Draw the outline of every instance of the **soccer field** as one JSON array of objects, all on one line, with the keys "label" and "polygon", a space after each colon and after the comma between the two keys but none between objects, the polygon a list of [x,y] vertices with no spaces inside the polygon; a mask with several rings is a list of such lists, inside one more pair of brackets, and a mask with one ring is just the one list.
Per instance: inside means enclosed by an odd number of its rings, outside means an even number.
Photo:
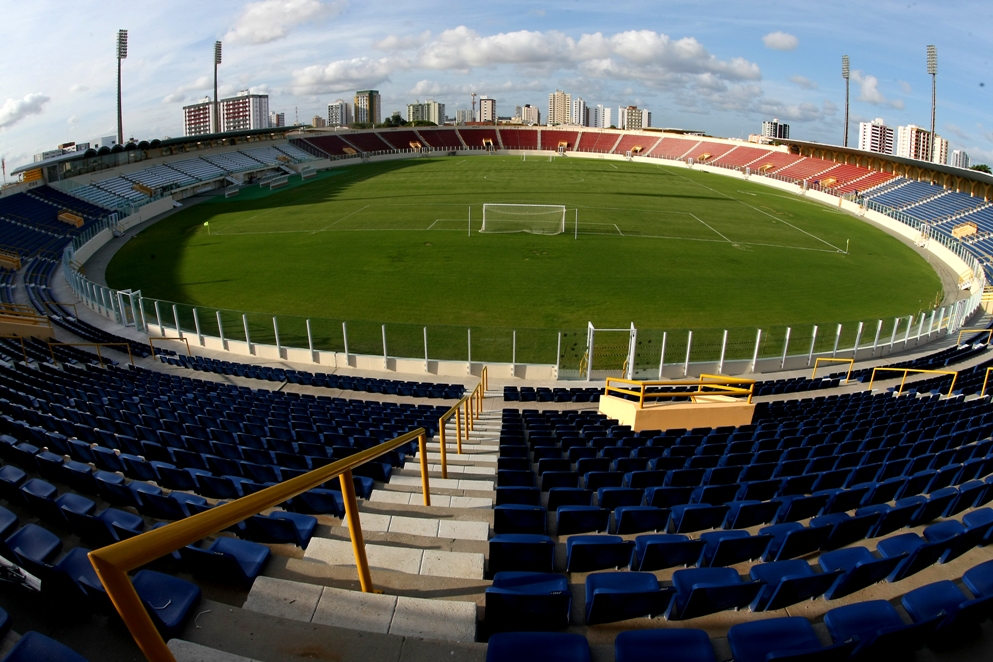
[{"label": "soccer field", "polygon": [[[454,327],[448,335],[465,339],[465,329],[505,329],[582,330],[591,320],[596,326],[670,330],[805,326],[910,315],[933,306],[941,284],[931,266],[898,240],[845,213],[785,192],[701,171],[655,164],[533,155],[527,158],[496,156],[426,158],[355,165],[322,173],[315,179],[275,191],[247,188],[232,200],[220,198],[182,210],[137,235],[118,252],[107,269],[111,287],[141,289],[143,296],[202,307],[322,320],[322,337],[340,334],[340,321],[369,326],[371,353],[380,353],[379,323],[409,326],[403,344],[418,345],[422,325]],[[480,232],[483,203],[565,205],[565,232],[554,235]],[[534,217],[544,223],[556,216],[545,214]]]}]

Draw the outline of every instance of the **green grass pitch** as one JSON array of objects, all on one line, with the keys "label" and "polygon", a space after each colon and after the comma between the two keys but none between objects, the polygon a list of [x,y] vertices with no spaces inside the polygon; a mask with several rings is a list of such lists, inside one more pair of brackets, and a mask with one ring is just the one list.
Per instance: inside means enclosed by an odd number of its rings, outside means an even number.
[{"label": "green grass pitch", "polygon": [[[352,351],[383,352],[379,323],[390,324],[391,354],[423,352],[421,326],[431,325],[432,345],[453,343],[453,358],[465,358],[466,327],[474,328],[474,349],[520,328],[522,351],[530,351],[524,328],[543,338],[532,343],[551,348],[553,363],[555,332],[568,329],[574,339],[591,320],[596,326],[699,330],[696,343],[713,343],[716,329],[741,329],[732,342],[754,343],[754,328],[809,327],[839,323],[875,319],[900,316],[931,308],[941,283],[931,267],[900,241],[845,213],[786,192],[701,171],[647,163],[571,158],[481,156],[429,158],[355,165],[321,173],[316,179],[273,192],[248,187],[232,200],[220,198],[182,210],[137,235],[118,252],[107,269],[111,287],[141,289],[144,297],[208,308],[256,312],[252,324],[265,330],[276,313],[286,328],[283,343],[307,346],[301,319],[313,318],[316,336],[334,346],[342,320],[348,320]],[[483,203],[561,204],[567,207],[566,233],[553,235],[479,233]],[[241,333],[240,314],[223,313],[228,335]],[[199,313],[216,330],[212,311]]]}]

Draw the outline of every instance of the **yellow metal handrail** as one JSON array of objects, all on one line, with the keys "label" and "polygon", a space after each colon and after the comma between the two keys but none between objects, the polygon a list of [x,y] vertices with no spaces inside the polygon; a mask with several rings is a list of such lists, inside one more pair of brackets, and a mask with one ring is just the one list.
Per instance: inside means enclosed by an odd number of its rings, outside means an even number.
[{"label": "yellow metal handrail", "polygon": [[988,367],[986,370],[985,376],[982,389],[980,395],[981,398],[985,396],[987,385],[989,380],[990,372],[993,371],[993,367]]},{"label": "yellow metal handrail", "polygon": [[848,383],[854,364],[854,359],[850,358],[826,358],[820,357],[815,359],[815,362],[811,378],[812,379],[816,378],[817,370],[821,362],[840,362],[847,363],[849,367],[845,377],[845,382]]},{"label": "yellow metal handrail", "polygon": [[903,375],[897,395],[902,393],[905,383],[909,373],[922,374],[931,374],[952,375],[953,377],[946,397],[952,394],[957,379],[958,371],[935,370],[902,368],[874,367],[870,380],[869,389],[871,392],[877,371],[894,372],[901,372]]},{"label": "yellow metal handrail", "polygon": [[55,342],[47,342],[53,361],[57,361],[55,356],[53,346],[60,346],[91,347],[96,347],[96,351],[101,367],[105,367],[99,347],[108,346],[123,346],[127,348],[127,352],[131,365],[135,366],[130,344],[123,342],[97,343],[77,343]]},{"label": "yellow metal handrail", "polygon": [[[641,381],[607,377],[604,394],[608,396],[614,393],[639,397],[639,408],[644,408],[647,400],[671,399],[688,397],[694,399],[698,396],[716,395],[747,396],[747,403],[751,403],[754,392],[755,380],[737,378],[719,375],[702,374],[697,381]],[[656,386],[696,387],[696,390],[649,392],[648,389]],[[638,389],[626,389],[611,384],[633,385]]]},{"label": "yellow metal handrail", "polygon": [[29,362],[28,361],[28,356],[27,356],[25,343],[23,337],[15,335],[0,335],[0,339],[15,339],[20,341],[25,363]]},{"label": "yellow metal handrail", "polygon": [[108,595],[144,655],[152,662],[175,662],[175,659],[151,620],[127,575],[131,571],[215,533],[322,484],[335,477],[339,477],[346,515],[362,591],[368,593],[374,590],[365,551],[353,483],[352,470],[413,440],[418,439],[425,506],[430,504],[426,451],[426,430],[419,428],[401,436],[281,483],[168,525],[90,552],[88,556]]},{"label": "yellow metal handrail", "polygon": [[188,356],[192,356],[190,349],[189,341],[186,337],[180,338],[175,338],[163,336],[149,336],[149,343],[154,357],[155,353],[155,348],[153,342],[155,340],[177,341],[181,342],[185,342],[188,354]]},{"label": "yellow metal handrail", "polygon": [[465,422],[464,437],[468,440],[473,421],[479,418],[483,404],[483,396],[488,386],[487,366],[484,366],[481,371],[480,382],[470,394],[464,396],[451,408],[439,418],[439,436],[440,456],[442,471],[442,478],[447,478],[447,454],[445,425],[453,415],[456,419],[457,441],[457,453],[462,455],[463,423],[463,409]]},{"label": "yellow metal handrail", "polygon": [[990,344],[993,337],[993,328],[979,328],[977,329],[961,329],[958,336],[957,344],[961,344],[962,336],[967,333],[986,333],[987,337],[986,344]]}]

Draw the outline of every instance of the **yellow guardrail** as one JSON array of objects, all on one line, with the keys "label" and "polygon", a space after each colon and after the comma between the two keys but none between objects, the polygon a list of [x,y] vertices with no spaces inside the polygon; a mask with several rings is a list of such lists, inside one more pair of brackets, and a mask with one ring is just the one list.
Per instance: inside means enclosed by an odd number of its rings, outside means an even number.
[{"label": "yellow guardrail", "polygon": [[[702,374],[697,381],[642,381],[607,377],[604,394],[609,396],[613,393],[638,397],[639,408],[644,408],[647,401],[653,401],[678,398],[720,395],[733,396],[747,396],[747,403],[751,403],[754,392],[755,380],[737,378],[719,375]],[[695,390],[666,391],[648,391],[655,387],[695,387]],[[634,389],[614,386],[613,384],[631,385],[638,388]]]},{"label": "yellow guardrail", "polygon": [[192,356],[190,348],[189,340],[186,338],[174,338],[163,336],[149,336],[149,343],[154,357],[155,353],[155,347],[153,341],[158,340],[172,341],[185,342],[187,350],[188,356]]},{"label": "yellow guardrail", "polygon": [[130,343],[121,342],[99,343],[78,343],[56,342],[47,342],[53,361],[57,361],[54,352],[54,346],[61,346],[88,347],[96,347],[96,351],[101,367],[105,367],[99,347],[116,346],[123,346],[127,348],[127,353],[132,366],[135,365],[131,351]]},{"label": "yellow guardrail", "polygon": [[127,575],[131,571],[224,529],[322,484],[339,476],[349,530],[362,592],[374,592],[364,544],[352,477],[352,470],[413,440],[418,438],[424,503],[430,506],[430,498],[426,451],[426,430],[419,428],[401,436],[258,492],[126,540],[90,552],[88,556],[111,600],[144,655],[152,662],[175,662],[175,659],[151,620]]},{"label": "yellow guardrail", "polygon": [[469,433],[473,428],[473,421],[478,419],[482,410],[484,394],[488,387],[488,379],[487,368],[485,365],[481,370],[480,382],[470,394],[464,396],[451,408],[439,418],[439,441],[442,478],[447,478],[447,454],[445,425],[454,416],[456,420],[457,442],[457,453],[462,455],[462,445],[463,435],[468,442]]},{"label": "yellow guardrail", "polygon": [[958,336],[957,344],[961,344],[962,338],[964,334],[971,333],[986,333],[987,335],[986,344],[990,344],[991,340],[993,337],[993,328],[979,328],[977,329],[961,329]]},{"label": "yellow guardrail", "polygon": [[886,372],[899,372],[903,374],[897,395],[902,393],[905,383],[909,373],[922,374],[929,374],[952,375],[953,377],[946,397],[952,394],[957,379],[958,371],[935,370],[902,368],[874,367],[870,380],[869,389],[871,391],[877,372],[881,371]]},{"label": "yellow guardrail", "polygon": [[993,367],[988,367],[986,370],[985,376],[982,389],[979,397],[985,397],[987,385],[989,380],[990,372],[993,371]]},{"label": "yellow guardrail", "polygon": [[820,357],[815,359],[815,362],[811,378],[812,379],[816,378],[817,370],[821,362],[829,363],[834,362],[840,362],[847,363],[849,367],[845,377],[845,382],[848,383],[854,364],[854,359],[850,358],[826,358]]}]

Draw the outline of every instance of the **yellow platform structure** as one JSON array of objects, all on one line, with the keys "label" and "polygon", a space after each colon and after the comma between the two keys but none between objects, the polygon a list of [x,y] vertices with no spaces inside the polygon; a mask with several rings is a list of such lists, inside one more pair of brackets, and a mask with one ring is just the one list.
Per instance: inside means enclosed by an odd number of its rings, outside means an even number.
[{"label": "yellow platform structure", "polygon": [[636,431],[681,428],[735,426],[751,424],[756,406],[752,401],[755,381],[716,375],[701,375],[699,379],[688,381],[643,381],[609,378],[599,404],[599,412]]}]

